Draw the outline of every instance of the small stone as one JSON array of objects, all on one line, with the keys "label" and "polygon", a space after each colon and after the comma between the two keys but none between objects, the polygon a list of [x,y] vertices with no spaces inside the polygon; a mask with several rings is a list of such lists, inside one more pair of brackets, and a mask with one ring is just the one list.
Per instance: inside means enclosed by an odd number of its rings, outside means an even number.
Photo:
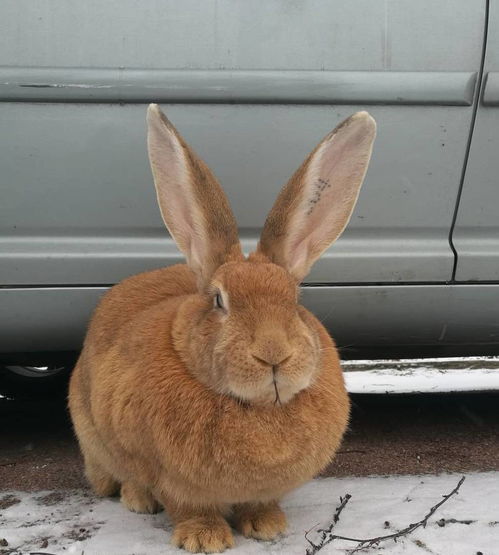
[{"label": "small stone", "polygon": [[40,548],[44,549],[48,547],[48,539],[46,538],[44,538],[40,545]]},{"label": "small stone", "polygon": [[5,547],[9,545],[8,541],[4,538],[1,538],[0,541],[0,546]]}]

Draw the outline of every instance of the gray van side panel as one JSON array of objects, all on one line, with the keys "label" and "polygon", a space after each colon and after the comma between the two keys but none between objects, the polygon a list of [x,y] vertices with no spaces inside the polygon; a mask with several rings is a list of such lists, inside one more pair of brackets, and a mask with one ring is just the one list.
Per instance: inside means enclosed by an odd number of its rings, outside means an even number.
[{"label": "gray van side panel", "polygon": [[[358,348],[366,347],[440,346],[487,345],[499,342],[499,331],[496,308],[499,304],[499,288],[492,285],[456,285],[361,286],[305,287],[302,291],[302,302],[328,327],[340,348],[351,346]],[[76,350],[80,349],[91,312],[106,288],[77,287],[66,288],[38,288],[0,289],[0,303],[4,316],[0,321],[0,353]]]},{"label": "gray van side panel", "polygon": [[[489,286],[437,286],[451,278],[454,259],[448,240],[469,135],[484,37],[486,0],[406,0],[379,2],[368,0],[272,0],[257,3],[244,0],[117,0],[99,1],[3,0],[0,4],[0,284],[0,352],[45,351],[79,349],[92,308],[107,285],[138,272],[183,260],[163,226],[157,206],[145,147],[145,103],[160,101],[171,120],[220,178],[238,219],[245,252],[254,248],[262,223],[280,188],[316,143],[345,117],[367,107],[378,122],[379,133],[372,160],[358,204],[345,234],[323,257],[306,280],[311,284],[355,283],[359,285],[304,287],[303,300],[327,324],[341,345],[406,344],[431,345],[498,342],[493,306],[497,306],[497,290]],[[491,76],[488,102],[495,103]],[[498,156],[492,147],[488,155],[494,162]],[[423,287],[409,282],[436,283]]]},{"label": "gray van side panel", "polygon": [[280,188],[316,143],[346,116],[368,105],[380,128],[373,159],[356,209],[346,233],[312,270],[309,282],[381,282],[444,281],[450,278],[454,260],[448,238],[472,116],[472,104],[483,41],[485,2],[464,0],[387,2],[328,0],[249,2],[245,0],[158,0],[64,1],[55,6],[51,1],[5,0],[0,4],[0,119],[8,132],[0,133],[0,192],[0,285],[109,284],[136,272],[179,261],[179,255],[159,217],[145,150],[144,102],[161,100],[171,120],[219,176],[233,206],[247,251],[254,246],[264,218]]},{"label": "gray van side panel", "polygon": [[456,223],[453,234],[453,242],[458,254],[456,273],[456,280],[461,281],[499,280],[499,108],[499,7],[496,2],[491,2],[490,7],[487,46],[484,70],[484,86],[480,105],[478,109],[465,178]]},{"label": "gray van side panel", "polygon": [[[157,205],[145,147],[144,106],[136,105],[2,103],[0,117],[11,133],[0,135],[0,159],[3,199],[0,205],[0,284],[110,284],[134,273],[182,260],[180,254],[164,228]],[[461,168],[457,161],[463,158],[469,119],[468,108],[429,106],[408,121],[406,112],[417,107],[375,106],[370,111],[378,121],[379,130],[373,158],[356,210],[344,235],[314,267],[308,282],[443,281],[450,277],[453,259],[447,240]],[[318,141],[341,120],[362,106],[271,106],[171,105],[165,109],[182,133],[219,176],[234,209],[247,250],[253,249],[266,214],[284,182]]]}]

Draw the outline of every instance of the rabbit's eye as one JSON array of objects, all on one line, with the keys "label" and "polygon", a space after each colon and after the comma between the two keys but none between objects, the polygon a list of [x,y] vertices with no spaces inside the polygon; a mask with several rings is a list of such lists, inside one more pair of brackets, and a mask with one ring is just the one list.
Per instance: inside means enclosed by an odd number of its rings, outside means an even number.
[{"label": "rabbit's eye", "polygon": [[217,293],[214,298],[214,306],[215,308],[224,309],[223,301],[222,297],[220,293]]}]

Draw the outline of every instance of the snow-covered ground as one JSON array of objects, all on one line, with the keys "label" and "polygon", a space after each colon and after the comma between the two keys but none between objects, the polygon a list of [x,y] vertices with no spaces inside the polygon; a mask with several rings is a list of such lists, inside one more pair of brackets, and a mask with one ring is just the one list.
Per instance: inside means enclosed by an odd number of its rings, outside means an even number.
[{"label": "snow-covered ground", "polygon": [[[169,544],[171,527],[163,513],[155,515],[138,515],[126,511],[117,500],[97,499],[85,491],[24,493],[2,491],[0,495],[0,553],[40,553],[90,555],[166,555],[183,553]],[[285,536],[273,542],[259,542],[236,535],[236,547],[227,553],[250,555],[263,553],[268,554],[304,555],[309,546],[303,534],[314,526],[325,528],[329,525],[340,497],[348,493],[352,495],[335,528],[335,534],[352,537],[374,537],[396,531],[422,519],[428,511],[456,486],[461,476],[447,474],[438,476],[401,476],[317,479],[289,495],[283,503],[289,520],[289,529]],[[467,475],[458,495],[451,497],[429,520],[427,526],[396,542],[390,541],[362,553],[458,555],[499,555],[499,473],[476,473]],[[335,540],[317,553],[323,554],[346,553],[357,545]],[[319,537],[312,531],[308,536],[313,540]]]}]

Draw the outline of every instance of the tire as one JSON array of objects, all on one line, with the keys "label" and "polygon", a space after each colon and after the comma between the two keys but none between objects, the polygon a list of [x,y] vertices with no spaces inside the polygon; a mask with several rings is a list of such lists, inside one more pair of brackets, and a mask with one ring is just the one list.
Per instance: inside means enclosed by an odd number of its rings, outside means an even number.
[{"label": "tire", "polygon": [[72,367],[60,364],[55,364],[44,366],[32,366],[16,364],[6,364],[0,367],[0,395],[17,399],[21,398],[52,397],[60,397],[67,395],[67,386]]}]

